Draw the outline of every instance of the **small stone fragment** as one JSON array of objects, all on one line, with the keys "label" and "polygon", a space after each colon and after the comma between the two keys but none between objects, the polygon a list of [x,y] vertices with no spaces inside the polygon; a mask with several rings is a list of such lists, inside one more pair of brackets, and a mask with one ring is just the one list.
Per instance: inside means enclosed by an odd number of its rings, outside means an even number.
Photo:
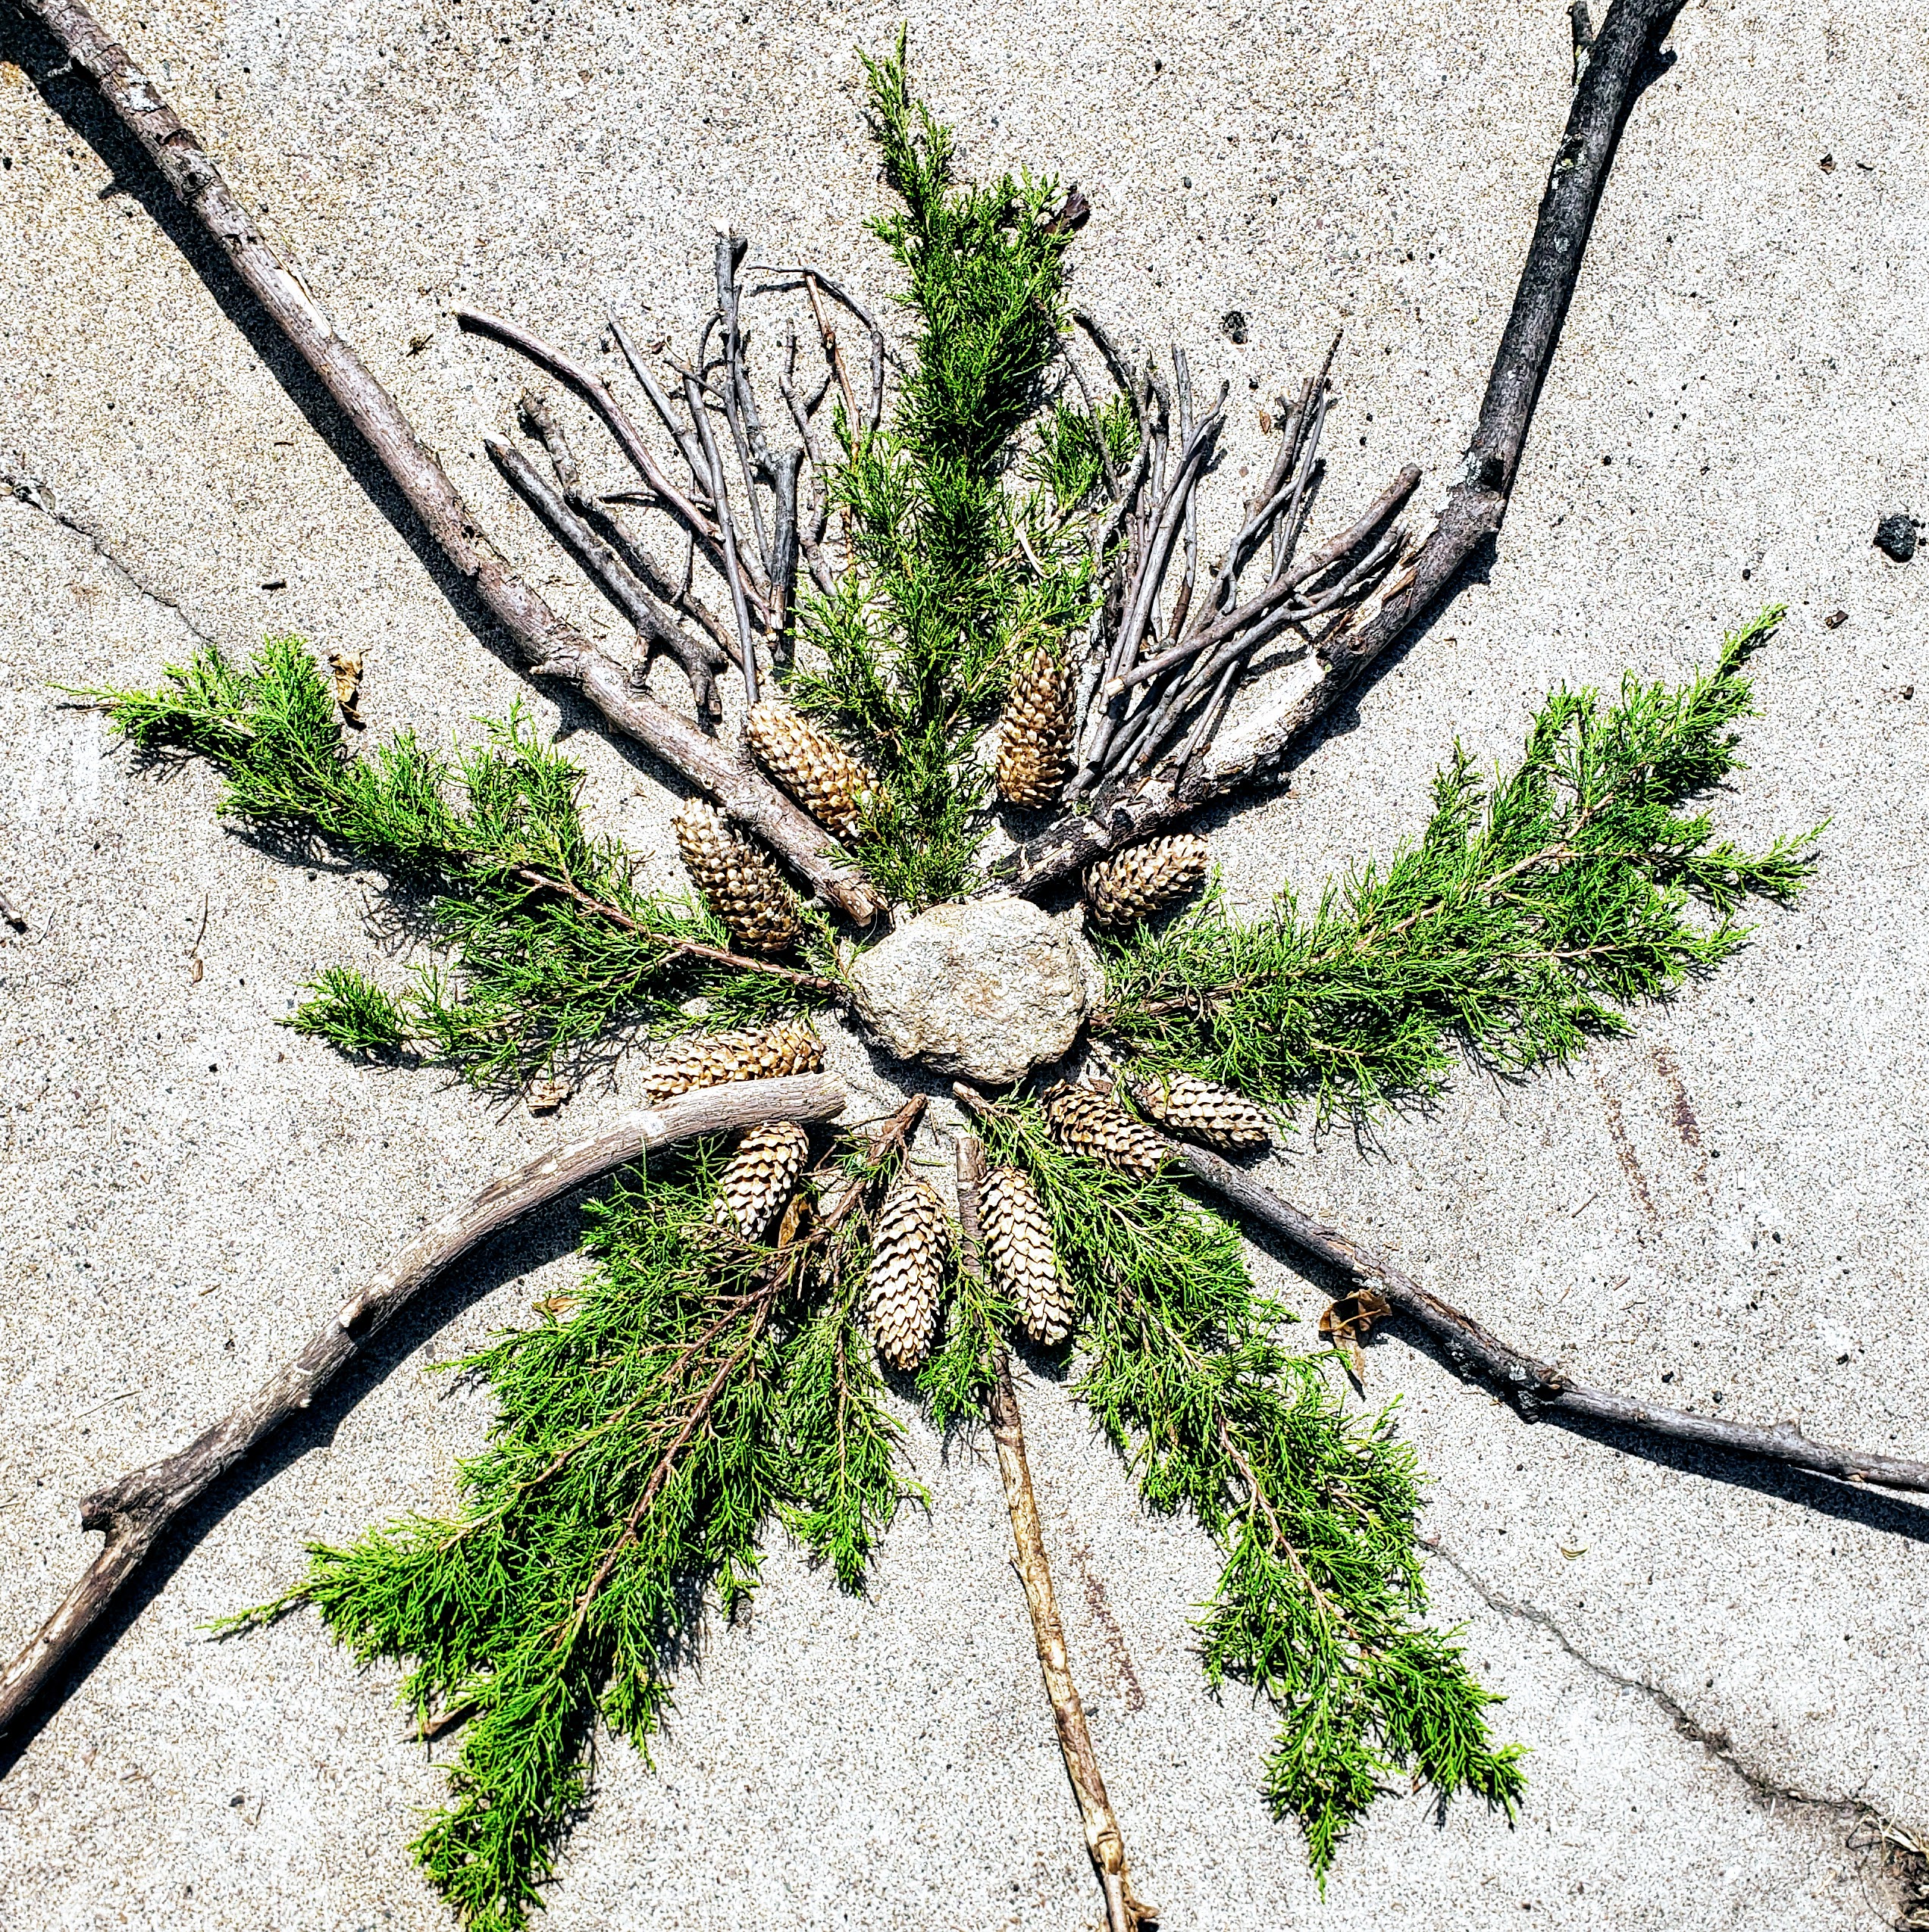
[{"label": "small stone fragment", "polygon": [[1904,565],[1912,560],[1917,550],[1920,525],[1918,520],[1906,512],[1898,512],[1885,514],[1879,519],[1874,538],[1874,545],[1895,562]]}]

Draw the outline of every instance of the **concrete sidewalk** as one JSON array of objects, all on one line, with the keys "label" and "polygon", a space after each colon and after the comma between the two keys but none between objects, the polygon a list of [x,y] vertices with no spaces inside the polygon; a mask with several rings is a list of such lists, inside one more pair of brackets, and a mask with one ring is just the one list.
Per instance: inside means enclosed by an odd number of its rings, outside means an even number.
[{"label": "concrete sidewalk", "polygon": [[[1529,445],[1491,581],[1467,589],[1303,767],[1292,794],[1225,816],[1215,853],[1244,903],[1304,889],[1423,822],[1427,782],[1454,734],[1505,757],[1549,684],[1680,673],[1771,600],[1790,616],[1761,664],[1750,767],[1715,807],[1746,842],[1832,820],[1812,890],[1719,974],[1567,1073],[1505,1088],[1470,1070],[1432,1116],[1276,1163],[1278,1184],[1585,1379],[1815,1434],[1929,1454],[1929,553],[1900,568],[1871,544],[1878,513],[1929,512],[1920,20],[1894,3],[1855,10],[1689,0],[1677,60],[1635,108]],[[93,1545],[74,1527],[81,1494],[180,1444],[239,1397],[431,1215],[622,1102],[585,1091],[556,1124],[503,1111],[434,1075],[347,1063],[274,1025],[321,965],[400,975],[368,875],[287,863],[222,828],[208,771],[143,772],[54,685],[150,683],[205,640],[245,654],[270,629],[362,652],[373,731],[449,737],[521,698],[587,769],[595,819],[680,885],[658,775],[525,686],[453,612],[327,405],[246,313],[86,86],[0,14],[0,431],[52,493],[0,501],[0,1649],[10,1652],[56,1602]],[[1929,1834],[1929,1511],[1798,1478],[1532,1429],[1394,1336],[1368,1370],[1433,1477],[1438,1611],[1533,1751],[1520,1823],[1390,1795],[1345,1847],[1323,1901],[1256,1793],[1270,1715],[1201,1680],[1188,1620],[1214,1574],[1201,1534],[1148,1517],[1054,1382],[1024,1391],[1035,1466],[1081,1682],[1141,1888],[1188,1931],[1517,1926],[1866,1928],[1896,1921],[1859,1807]],[[616,635],[483,455],[526,372],[501,350],[458,337],[456,301],[506,312],[600,364],[603,310],[686,343],[706,305],[709,236],[728,221],[887,302],[855,47],[881,48],[894,11],[178,0],[138,16],[102,0],[121,33],[534,581],[577,621]],[[1235,401],[1219,509],[1260,456],[1257,409],[1345,327],[1323,523],[1339,524],[1404,459],[1450,472],[1474,417],[1568,96],[1568,26],[1558,1],[928,9],[911,21],[915,67],[978,171],[1055,167],[1091,196],[1079,299],[1141,353],[1173,339]],[[310,1540],[446,1505],[487,1409],[424,1373],[574,1279],[574,1217],[558,1211],[497,1245],[388,1339],[381,1364],[211,1500],[0,1785],[0,1918],[11,1932],[96,1926],[443,1928],[406,1845],[443,1774],[405,1735],[387,1669],[361,1672],[299,1619],[216,1645],[201,1627],[286,1586]],[[1041,1692],[994,1470],[907,1421],[931,1489],[891,1535],[872,1595],[844,1599],[778,1539],[748,1625],[719,1629],[652,1771],[609,1746],[546,1924],[1082,1927],[1099,1904]],[[863,1118],[894,1090],[854,1040],[836,1054]],[[1310,1320],[1317,1287],[1260,1250],[1262,1274]]]}]

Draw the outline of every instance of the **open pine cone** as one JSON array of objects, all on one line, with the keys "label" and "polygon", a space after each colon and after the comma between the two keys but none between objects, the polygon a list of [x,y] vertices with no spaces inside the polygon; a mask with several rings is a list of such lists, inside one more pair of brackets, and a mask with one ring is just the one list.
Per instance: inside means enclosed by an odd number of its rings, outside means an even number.
[{"label": "open pine cone", "polygon": [[1093,919],[1101,925],[1114,928],[1137,924],[1190,892],[1204,877],[1210,856],[1207,841],[1195,834],[1178,834],[1161,837],[1109,855],[1089,866],[1084,877],[1085,897]]},{"label": "open pine cone", "polygon": [[647,1068],[640,1085],[641,1098],[651,1105],[684,1093],[722,1084],[821,1071],[824,1063],[823,1044],[809,1025],[802,1020],[786,1020],[762,1030],[742,1029],[699,1036]]},{"label": "open pine cone", "polygon": [[790,1199],[809,1153],[808,1132],[796,1123],[777,1123],[753,1129],[746,1134],[724,1173],[709,1219],[718,1226],[734,1226],[746,1241],[762,1239]]},{"label": "open pine cone", "polygon": [[691,800],[676,814],[672,822],[684,865],[709,905],[728,928],[734,942],[748,952],[771,955],[783,952],[794,945],[802,928],[797,899],[769,862],[730,831],[720,814],[705,801]]},{"label": "open pine cone", "polygon": [[1266,1116],[1257,1107],[1231,1088],[1182,1073],[1158,1073],[1132,1083],[1129,1090],[1134,1100],[1144,1111],[1179,1135],[1226,1151],[1254,1151],[1270,1145],[1270,1135]]},{"label": "open pine cone", "polygon": [[1069,768],[1072,705],[1071,682],[1066,667],[1056,654],[1042,646],[1035,651],[1013,679],[1000,721],[1000,740],[995,773],[998,794],[1007,802],[1022,806],[1040,806],[1051,802]]},{"label": "open pine cone", "polygon": [[1071,1334],[1075,1316],[1072,1296],[1059,1271],[1051,1229],[1029,1178],[1016,1167],[1001,1165],[987,1176],[982,1191],[982,1231],[994,1279],[1016,1304],[1022,1327],[1033,1341],[1047,1346],[1063,1343]]},{"label": "open pine cone", "polygon": [[1091,1087],[1066,1082],[1053,1089],[1044,1098],[1044,1111],[1051,1138],[1065,1151],[1101,1163],[1141,1179],[1156,1176],[1169,1157],[1163,1138],[1127,1113],[1109,1094]]},{"label": "open pine cone", "polygon": [[766,700],[750,708],[746,725],[747,737],[759,760],[794,798],[842,841],[853,842],[862,831],[863,811],[877,788],[876,775],[843,747],[788,706]]},{"label": "open pine cone", "polygon": [[944,1217],[937,1196],[928,1183],[916,1176],[906,1176],[896,1184],[878,1213],[865,1298],[866,1318],[879,1353],[890,1366],[901,1372],[913,1370],[922,1362],[933,1337],[942,1285],[944,1252]]}]

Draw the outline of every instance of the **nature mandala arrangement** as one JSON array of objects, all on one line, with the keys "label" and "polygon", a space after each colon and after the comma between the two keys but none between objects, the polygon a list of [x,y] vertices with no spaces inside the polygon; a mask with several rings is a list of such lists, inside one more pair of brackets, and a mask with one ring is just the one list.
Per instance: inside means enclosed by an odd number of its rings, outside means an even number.
[{"label": "nature mandala arrangement", "polygon": [[[1526,1415],[1560,1411],[1897,1486],[1929,1487],[1929,1470],[1765,1428],[1653,1410],[1514,1350],[1356,1241],[1322,1227],[1224,1157],[1261,1152],[1296,1120],[1358,1123],[1439,1091],[1463,1054],[1514,1074],[1555,1063],[1743,944],[1744,902],[1786,901],[1812,864],[1812,834],[1738,850],[1696,803],[1736,769],[1749,661],[1776,612],[1733,633],[1705,674],[1551,694],[1511,770],[1448,750],[1419,835],[1251,918],[1213,885],[1206,841],[1180,828],[1198,807],[1275,772],[1304,726],[1441,596],[1497,528],[1611,154],[1661,8],[1617,0],[1587,60],[1474,449],[1435,528],[1417,543],[1398,522],[1419,474],[1407,470],[1348,529],[1309,548],[1333,359],[1268,415],[1276,457],[1221,559],[1201,553],[1201,490],[1213,477],[1226,393],[1196,393],[1184,353],[1129,358],[1096,319],[1070,307],[1066,268],[1086,211],[1077,190],[1033,177],[959,180],[951,136],[911,91],[903,43],[869,64],[869,125],[897,201],[875,231],[912,327],[901,361],[863,303],[820,267],[758,264],[722,238],[713,312],[687,359],[609,331],[675,452],[660,456],[603,377],[510,321],[459,318],[526,358],[590,406],[636,473],[599,491],[579,464],[550,396],[525,395],[525,443],[490,442],[503,475],[633,623],[634,663],[620,663],[562,623],[490,546],[393,403],[268,250],[193,139],[89,14],[33,0],[334,390],[539,678],[561,679],[700,794],[674,822],[694,898],[634,883],[636,856],[584,822],[578,773],[518,712],[474,744],[354,746],[354,666],[271,638],[246,665],[209,649],[148,691],[89,694],[136,746],[219,767],[240,827],[305,850],[311,841],[431,902],[437,960],[398,991],[344,965],[311,987],[292,1024],[349,1054],[432,1062],[541,1106],[548,1083],[647,1036],[646,1110],[603,1138],[540,1157],[421,1235],[244,1408],[169,1461],[88,1499],[107,1549],[0,1686],[11,1722],[180,1508],[325,1382],[388,1315],[494,1229],[618,1169],[586,1220],[591,1267],[576,1292],[456,1367],[493,1391],[490,1443],[447,1518],[403,1515],[345,1548],[315,1547],[305,1575],[232,1628],[308,1608],[363,1659],[405,1664],[404,1698],[424,1736],[457,1737],[446,1803],[415,1843],[432,1882],[469,1924],[525,1926],[587,1796],[599,1724],[645,1748],[708,1602],[726,1613],[781,1530],[861,1592],[895,1512],[921,1492],[904,1459],[893,1391],[945,1432],[988,1425],[1085,1840],[1116,1929],[1151,1917],[1138,1898],[1066,1661],[1026,1462],[1013,1346],[1068,1359],[1076,1395],[1116,1448],[1149,1508],[1184,1514],[1218,1545],[1220,1582],[1196,1626],[1207,1678],[1255,1686],[1279,1714],[1263,1787],[1323,1878],[1342,1836],[1396,1777],[1511,1811],[1524,1786],[1453,1636],[1428,1622],[1416,1520],[1423,1480],[1389,1414],[1345,1401],[1358,1339],[1375,1320],[1409,1320]],[[924,1100],[866,1136],[828,1126],[843,1104],[823,1076],[822,1026],[859,1025],[903,1059],[960,1078],[955,1205],[907,1160]],[[1350,1290],[1320,1323],[1330,1348],[1289,1344],[1291,1317],[1254,1286],[1235,1222],[1201,1190],[1336,1269]],[[1093,938],[1032,902],[1076,880]],[[687,711],[650,695],[652,660],[667,656],[692,700]],[[741,678],[740,752],[719,679]],[[853,377],[840,328],[861,332],[869,367]],[[1004,859],[988,857],[997,828],[1028,834]],[[781,335],[752,306],[788,295]]]}]

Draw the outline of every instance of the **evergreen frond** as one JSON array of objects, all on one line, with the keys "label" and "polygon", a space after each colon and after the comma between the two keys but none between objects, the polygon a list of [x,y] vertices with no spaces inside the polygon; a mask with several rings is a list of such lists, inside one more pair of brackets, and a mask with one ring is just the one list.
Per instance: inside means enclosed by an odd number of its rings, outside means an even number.
[{"label": "evergreen frond", "polygon": [[[1042,580],[1022,567],[1018,524],[1032,509],[1001,480],[1018,434],[1044,403],[1045,374],[1059,352],[1066,231],[1052,222],[1057,185],[1023,174],[975,186],[957,183],[954,137],[910,92],[903,35],[891,55],[868,63],[870,118],[888,183],[904,205],[873,226],[908,279],[902,300],[916,321],[913,356],[894,422],[874,434],[847,430],[847,459],[833,483],[856,568],[833,595],[805,600],[801,634],[822,659],[794,672],[789,691],[800,706],[847,737],[878,770],[881,791],[854,856],[890,900],[919,907],[962,896],[977,881],[976,853],[986,831],[988,777],[972,756],[975,737],[1002,693],[1019,648],[1082,622],[1091,596],[1090,560],[1074,545],[1050,545],[1040,557]],[[1077,435],[1056,431],[1051,477],[1060,521],[1090,493],[1098,472],[1095,437],[1079,473]]]},{"label": "evergreen frond", "polygon": [[[581,771],[535,734],[520,708],[450,759],[405,731],[359,758],[348,752],[327,682],[300,639],[273,637],[245,671],[209,646],[154,692],[98,692],[116,726],[142,748],[205,756],[224,775],[222,813],[280,840],[318,838],[387,872],[396,885],[428,898],[426,932],[449,960],[418,968],[399,1000],[346,968],[330,967],[312,987],[291,1023],[348,1051],[390,1053],[413,1039],[477,1084],[518,1085],[625,1028],[670,1032],[687,1026],[684,1002],[701,996],[718,1024],[771,1019],[797,1006],[797,988],[763,975],[721,969],[677,951],[684,941],[728,949],[728,932],[708,912],[635,888],[631,855],[587,829],[578,809]],[[831,938],[821,919],[813,920],[811,956],[835,969]]]},{"label": "evergreen frond", "polygon": [[1340,1838],[1395,1774],[1417,1774],[1445,1796],[1469,1791],[1511,1812],[1524,1786],[1518,1746],[1495,1746],[1483,1713],[1497,1699],[1472,1679],[1451,1637],[1429,1629],[1416,1536],[1421,1488],[1411,1448],[1394,1439],[1390,1412],[1364,1424],[1345,1414],[1331,1354],[1294,1354],[1276,1338],[1292,1317],[1251,1284],[1238,1232],[1164,1177],[1141,1182],[1062,1152],[1049,1140],[1035,1104],[1007,1104],[983,1120],[993,1156],[1024,1166],[1051,1222],[1058,1257],[1080,1296],[1082,1363],[1075,1392],[1132,1467],[1147,1503],[1164,1513],[1187,1510],[1217,1541],[1225,1559],[1217,1589],[1198,1625],[1208,1680],[1248,1681],[1271,1699],[1284,1719],[1264,1786],[1276,1813],[1301,1821],[1313,1867],[1323,1878]]},{"label": "evergreen frond", "polygon": [[1733,724],[1750,708],[1747,659],[1771,636],[1780,613],[1772,609],[1727,639],[1715,668],[1678,686],[1627,678],[1611,707],[1592,690],[1555,691],[1534,720],[1519,765],[1486,782],[1461,747],[1435,779],[1433,816],[1421,838],[1326,889],[1310,917],[1285,895],[1265,918],[1240,923],[1213,900],[1165,931],[1141,929],[1113,948],[1102,1025],[1148,1062],[1217,1080],[1286,1111],[1309,1097],[1322,1123],[1340,1112],[1364,1119],[1394,1104],[1440,1092],[1460,1047],[1510,1075],[1569,1059],[1593,1038],[1621,1032],[1627,1007],[1665,995],[1732,955],[1749,935],[1734,915],[1748,897],[1787,901],[1809,875],[1821,828],[1752,853],[1717,835],[1708,812],[1683,807],[1740,767]]}]

